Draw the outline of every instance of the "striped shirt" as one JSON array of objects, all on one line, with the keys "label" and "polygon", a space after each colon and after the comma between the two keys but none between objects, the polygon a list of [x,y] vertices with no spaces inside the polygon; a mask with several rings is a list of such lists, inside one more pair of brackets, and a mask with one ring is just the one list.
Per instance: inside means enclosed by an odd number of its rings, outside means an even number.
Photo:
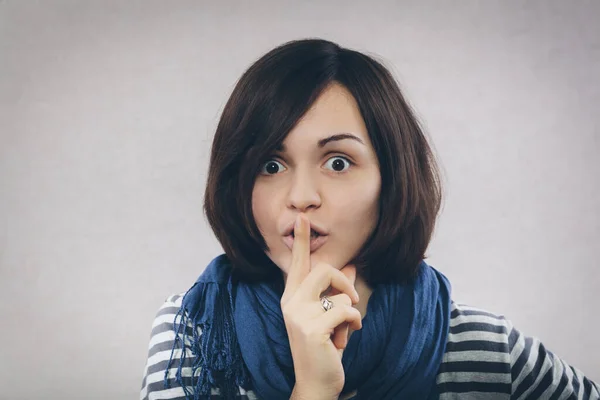
[{"label": "striped shirt", "polygon": [[[436,381],[441,400],[456,399],[557,399],[600,399],[600,388],[578,369],[570,366],[551,352],[536,338],[523,335],[505,317],[451,301],[451,319],[446,351],[439,369]],[[183,293],[169,296],[159,309],[152,325],[147,362],[144,368],[140,400],[170,399],[175,400],[185,400],[185,395],[175,376],[181,357],[180,344],[176,347],[168,374],[171,389],[164,389],[165,370],[171,356],[175,334],[173,330],[174,322],[180,323],[181,315],[175,318],[182,301]],[[191,368],[194,355],[187,350],[182,367],[183,384],[193,393]],[[258,399],[255,393],[239,387],[239,399]],[[186,348],[188,350],[194,327],[188,318]],[[219,389],[212,389],[212,399],[219,399]]]}]

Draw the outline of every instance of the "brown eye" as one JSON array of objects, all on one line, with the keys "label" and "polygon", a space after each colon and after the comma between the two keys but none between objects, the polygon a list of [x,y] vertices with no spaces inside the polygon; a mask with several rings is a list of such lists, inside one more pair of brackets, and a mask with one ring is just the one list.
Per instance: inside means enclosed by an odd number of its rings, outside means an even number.
[{"label": "brown eye", "polygon": [[264,164],[262,169],[261,170],[261,174],[266,175],[273,175],[278,173],[279,172],[280,165],[283,169],[284,168],[282,164],[279,162],[275,160],[269,160]]},{"label": "brown eye", "polygon": [[336,172],[343,172],[346,164],[347,164],[349,168],[352,164],[347,158],[339,156],[337,156],[330,158],[327,162],[327,164],[331,165],[331,169],[332,169]]}]

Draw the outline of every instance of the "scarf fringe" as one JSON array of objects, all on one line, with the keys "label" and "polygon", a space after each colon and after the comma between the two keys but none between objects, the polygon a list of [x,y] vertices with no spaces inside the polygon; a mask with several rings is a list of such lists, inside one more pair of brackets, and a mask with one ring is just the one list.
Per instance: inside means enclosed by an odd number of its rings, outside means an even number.
[{"label": "scarf fringe", "polygon": [[[181,355],[176,374],[176,380],[184,391],[186,400],[211,399],[211,388],[218,388],[222,397],[226,399],[235,399],[239,394],[238,386],[245,388],[250,387],[251,381],[249,372],[242,359],[240,347],[235,334],[233,314],[233,300],[231,294],[231,281],[227,284],[212,282],[205,283],[197,282],[184,296],[182,304],[175,317],[173,324],[175,336],[170,358],[164,374],[164,389],[171,388],[168,378],[169,370],[173,360],[173,355],[178,343],[181,343]],[[197,284],[202,307],[197,309],[193,316],[193,338],[190,346],[186,344],[187,334],[186,329],[192,311],[184,307],[186,297]],[[192,386],[196,389],[191,393],[182,379],[181,372],[186,353],[186,349],[190,349],[195,357],[192,366]],[[216,299],[213,307],[208,303],[204,304],[206,299]],[[180,324],[177,324],[177,316],[181,316]],[[180,339],[180,334],[183,329],[183,334]],[[199,326],[201,333],[197,332]]]}]

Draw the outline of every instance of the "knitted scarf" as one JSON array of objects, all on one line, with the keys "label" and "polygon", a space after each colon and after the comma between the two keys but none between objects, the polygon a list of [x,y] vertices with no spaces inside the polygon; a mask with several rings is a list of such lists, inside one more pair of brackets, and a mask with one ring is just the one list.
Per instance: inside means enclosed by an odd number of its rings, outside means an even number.
[{"label": "knitted scarf", "polygon": [[[210,399],[211,389],[218,389],[223,399],[233,399],[239,394],[238,386],[255,392],[259,399],[270,400],[289,399],[295,383],[293,361],[280,304],[282,293],[273,283],[232,283],[232,267],[226,255],[222,254],[214,259],[186,293],[174,322],[175,339],[170,359],[165,372],[164,387],[169,388],[168,374],[175,348],[181,343],[180,360],[176,375],[177,382],[183,389],[187,399]],[[441,272],[421,260],[417,279],[411,284],[379,284],[373,290],[367,306],[367,313],[362,322],[362,329],[352,333],[342,358],[345,375],[343,394],[358,390],[355,399],[438,399],[436,376],[445,351],[450,319],[451,283]],[[190,364],[183,359],[190,351],[195,356],[191,364],[192,378],[181,378],[181,368]],[[191,318],[193,328],[191,341],[185,328]]]}]

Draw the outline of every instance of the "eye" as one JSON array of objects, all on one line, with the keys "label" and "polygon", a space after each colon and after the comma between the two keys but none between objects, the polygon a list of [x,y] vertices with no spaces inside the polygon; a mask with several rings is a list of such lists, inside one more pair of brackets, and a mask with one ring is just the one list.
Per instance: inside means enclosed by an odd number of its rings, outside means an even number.
[{"label": "eye", "polygon": [[345,162],[349,168],[352,164],[353,163],[346,158],[340,156],[336,156],[331,158],[327,161],[326,165],[331,165],[331,168],[336,172],[343,172],[344,170],[344,166]]},{"label": "eye", "polygon": [[264,175],[273,175],[279,172],[279,166],[283,167],[284,168],[282,164],[279,162],[275,160],[269,160],[264,164],[262,169],[261,169],[260,173]]}]

